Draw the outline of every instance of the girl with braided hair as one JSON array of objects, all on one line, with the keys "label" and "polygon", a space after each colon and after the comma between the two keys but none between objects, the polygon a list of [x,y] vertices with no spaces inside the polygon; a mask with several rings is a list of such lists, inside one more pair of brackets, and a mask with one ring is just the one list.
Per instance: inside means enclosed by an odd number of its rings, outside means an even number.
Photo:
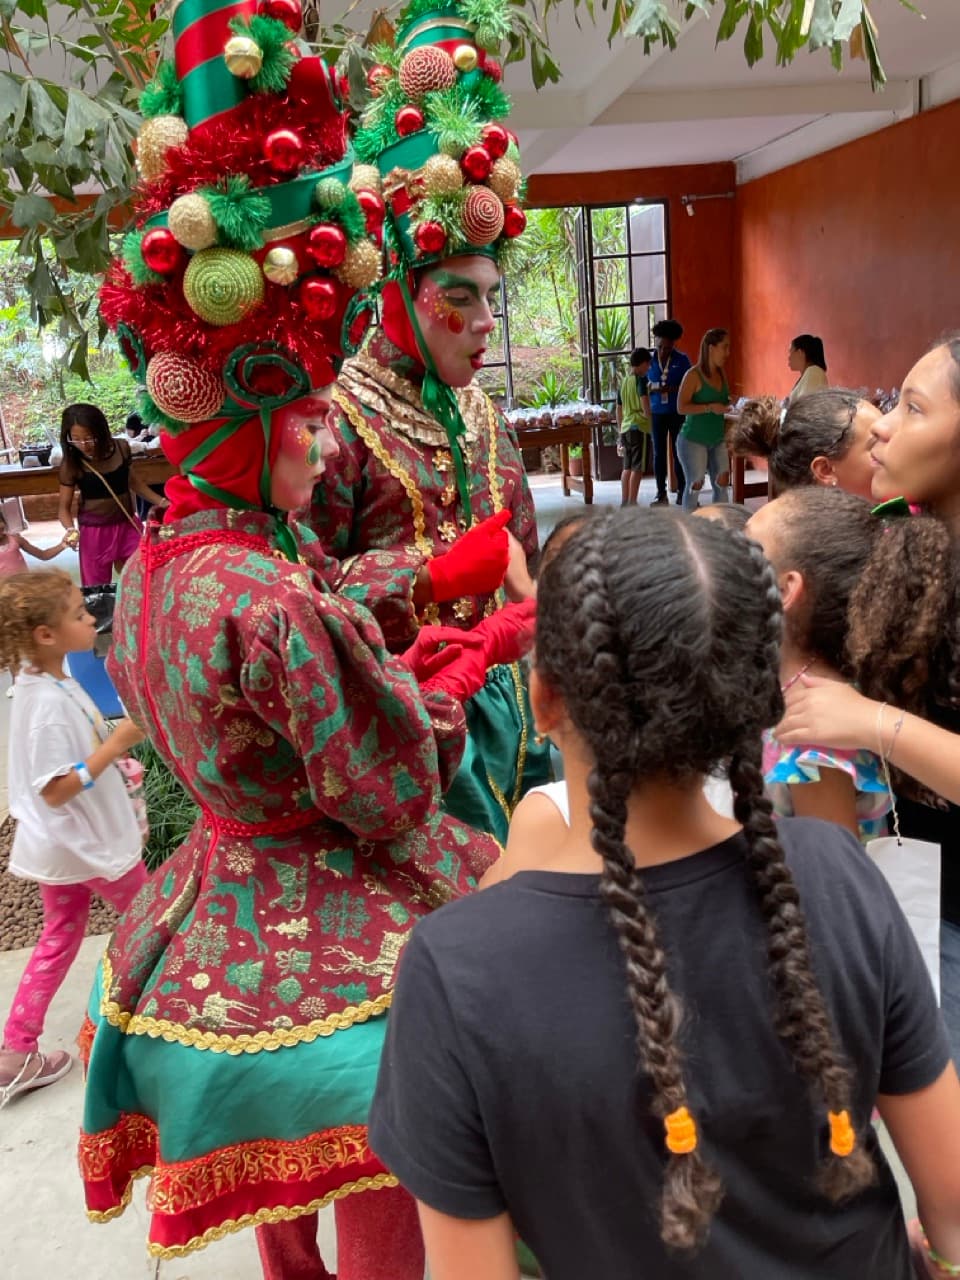
[{"label": "girl with braided hair", "polygon": [[[581,1280],[586,1276],[758,1280],[909,1279],[912,1263],[896,1187],[868,1120],[876,1101],[917,1189],[932,1246],[947,1256],[960,1250],[960,1091],[920,952],[888,888],[852,834],[808,818],[774,823],[760,768],[760,737],[783,713],[778,671],[782,608],[776,577],[757,545],[714,524],[630,509],[594,515],[568,537],[540,576],[532,701],[537,724],[562,751],[571,810],[567,836],[538,852],[541,864],[419,923],[403,957],[371,1119],[372,1147],[419,1201],[432,1280],[516,1280],[512,1232],[527,1240],[549,1280]],[[735,820],[716,814],[703,795],[703,777],[726,765],[735,797]]]}]

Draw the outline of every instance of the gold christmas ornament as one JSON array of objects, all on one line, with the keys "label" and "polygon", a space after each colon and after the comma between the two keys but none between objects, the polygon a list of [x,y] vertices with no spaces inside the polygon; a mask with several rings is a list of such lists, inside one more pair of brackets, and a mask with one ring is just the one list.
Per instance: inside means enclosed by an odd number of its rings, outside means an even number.
[{"label": "gold christmas ornament", "polygon": [[188,139],[188,127],[182,118],[171,115],[160,115],[146,120],[139,131],[137,138],[137,169],[144,181],[151,181],[160,175],[166,167],[166,154],[169,148],[182,146]]},{"label": "gold christmas ornament", "polygon": [[263,260],[263,275],[272,283],[285,286],[291,284],[297,279],[299,272],[297,257],[294,251],[285,245],[278,245],[270,249]]},{"label": "gold christmas ornament", "polygon": [[224,57],[227,68],[235,76],[242,79],[250,79],[258,75],[262,67],[263,57],[261,48],[253,39],[243,36],[233,36],[224,45]]},{"label": "gold christmas ornament", "polygon": [[515,199],[520,185],[522,175],[519,166],[513,161],[504,157],[495,161],[486,184],[504,201],[510,201]]},{"label": "gold christmas ornament", "polygon": [[168,215],[168,228],[181,246],[194,252],[209,248],[217,243],[217,227],[207,202],[200,194],[190,193],[177,198],[170,207]]},{"label": "gold christmas ornament", "polygon": [[365,288],[371,286],[381,275],[381,253],[370,240],[364,239],[349,249],[343,262],[335,273],[344,284],[352,288]]},{"label": "gold christmas ornament", "polygon": [[476,48],[468,44],[463,44],[455,48],[453,55],[454,64],[458,71],[468,73],[476,68],[478,61],[478,54]]},{"label": "gold christmas ornament", "polygon": [[463,187],[463,174],[459,163],[453,157],[441,154],[437,154],[430,157],[422,167],[421,177],[426,193],[431,196],[453,195]]},{"label": "gold christmas ornament", "polygon": [[262,303],[264,295],[264,282],[260,268],[253,258],[242,252],[224,248],[211,248],[198,253],[191,259],[183,278],[183,293],[188,304],[197,315],[211,325],[220,326],[234,324],[245,318]]},{"label": "gold christmas ornament", "polygon": [[352,191],[369,190],[379,194],[381,190],[381,180],[378,168],[374,165],[362,164],[356,164],[353,169],[352,176],[349,183],[349,187]]}]

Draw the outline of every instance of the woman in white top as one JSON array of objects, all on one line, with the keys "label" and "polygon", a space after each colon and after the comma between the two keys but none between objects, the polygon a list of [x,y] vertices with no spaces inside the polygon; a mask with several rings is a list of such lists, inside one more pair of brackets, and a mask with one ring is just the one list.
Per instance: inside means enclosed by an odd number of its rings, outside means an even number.
[{"label": "woman in white top", "polygon": [[828,387],[828,383],[823,343],[820,338],[809,334],[800,334],[792,341],[788,355],[788,367],[800,375],[787,398],[788,406],[812,392]]},{"label": "woman in white top", "polygon": [[9,804],[17,826],[10,858],[11,874],[38,882],[43,906],[43,930],[15,994],[0,1048],[0,1107],[20,1093],[52,1083],[68,1072],[72,1060],[64,1050],[44,1055],[37,1050],[46,1012],[79,949],[94,891],[123,912],[147,879],[141,856],[142,833],[117,762],[144,736],[130,720],[122,720],[112,733],[81,686],[64,674],[66,654],[93,648],[96,626],[70,576],[58,569],[13,575],[0,584],[0,665],[24,665],[14,686],[9,759]]}]

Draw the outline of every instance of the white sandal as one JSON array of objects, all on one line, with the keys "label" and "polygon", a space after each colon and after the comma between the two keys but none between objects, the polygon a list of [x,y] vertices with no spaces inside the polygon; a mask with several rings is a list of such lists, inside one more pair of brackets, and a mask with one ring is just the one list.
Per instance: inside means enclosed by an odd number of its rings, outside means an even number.
[{"label": "white sandal", "polygon": [[[6,1086],[0,1086],[0,1110],[19,1095],[54,1083],[66,1075],[74,1064],[71,1056],[64,1051],[56,1051],[48,1055],[35,1051],[27,1054],[25,1061],[13,1079]],[[31,1065],[35,1069],[30,1072]]]}]

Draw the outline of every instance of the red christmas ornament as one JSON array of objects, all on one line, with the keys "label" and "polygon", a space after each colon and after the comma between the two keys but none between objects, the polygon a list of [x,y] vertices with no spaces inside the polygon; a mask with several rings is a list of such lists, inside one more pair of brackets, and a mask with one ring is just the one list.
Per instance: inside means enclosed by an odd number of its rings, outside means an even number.
[{"label": "red christmas ornament", "polygon": [[445,246],[447,237],[443,228],[438,222],[428,221],[418,225],[414,233],[415,243],[422,254],[432,255],[442,252]]},{"label": "red christmas ornament", "polygon": [[[264,139],[263,148],[264,157],[271,168],[278,174],[292,174],[302,165],[305,155],[305,147],[302,138],[296,131],[286,128],[272,130]],[[297,65],[302,66],[306,59]]]},{"label": "red christmas ornament", "polygon": [[482,67],[483,73],[487,75],[494,83],[499,83],[502,79],[502,68],[499,62],[491,58],[487,58]]},{"label": "red christmas ornament", "polygon": [[509,146],[510,138],[506,129],[499,124],[491,123],[484,127],[481,136],[482,145],[492,159],[496,160],[505,156]]},{"label": "red christmas ornament", "polygon": [[347,237],[341,227],[328,223],[322,223],[314,226],[309,235],[306,251],[312,260],[321,268],[332,269],[341,265],[345,258],[348,246]]},{"label": "red christmas ornament", "polygon": [[493,162],[491,155],[483,146],[476,145],[467,149],[461,158],[461,168],[466,177],[473,182],[478,183],[485,181],[490,175]]},{"label": "red christmas ornament", "polygon": [[405,137],[422,129],[425,123],[423,114],[418,107],[409,104],[400,108],[395,115],[395,127],[399,137]]},{"label": "red christmas ornament", "polygon": [[522,234],[525,229],[527,221],[526,214],[519,206],[511,204],[505,207],[504,214],[503,234],[508,238],[512,239]]},{"label": "red christmas ornament", "polygon": [[479,186],[470,190],[464,202],[461,217],[461,221],[466,239],[471,245],[484,246],[493,243],[501,234],[504,224],[504,207],[498,196],[488,188]]},{"label": "red christmas ornament", "polygon": [[373,234],[383,223],[385,215],[385,206],[381,196],[369,189],[362,189],[356,192],[356,198],[365,216],[368,233]]},{"label": "red christmas ornament", "polygon": [[155,228],[146,232],[141,241],[141,254],[147,267],[158,274],[169,275],[176,271],[183,258],[183,249],[168,228]]},{"label": "red christmas ornament", "polygon": [[316,321],[327,321],[335,315],[339,303],[337,286],[332,280],[326,279],[310,278],[303,282],[299,291],[299,298],[304,310],[310,319]]},{"label": "red christmas ornament", "polygon": [[300,0],[259,0],[257,8],[260,15],[282,21],[293,33],[298,33],[302,24],[302,13]]},{"label": "red christmas ornament", "polygon": [[293,65],[287,87],[288,95],[295,101],[304,106],[318,106],[318,112],[332,102],[332,87],[326,66],[318,56],[300,57]]},{"label": "red christmas ornament", "polygon": [[366,74],[367,84],[374,96],[380,96],[390,79],[392,74],[389,68],[382,64],[375,64],[369,68]]}]

